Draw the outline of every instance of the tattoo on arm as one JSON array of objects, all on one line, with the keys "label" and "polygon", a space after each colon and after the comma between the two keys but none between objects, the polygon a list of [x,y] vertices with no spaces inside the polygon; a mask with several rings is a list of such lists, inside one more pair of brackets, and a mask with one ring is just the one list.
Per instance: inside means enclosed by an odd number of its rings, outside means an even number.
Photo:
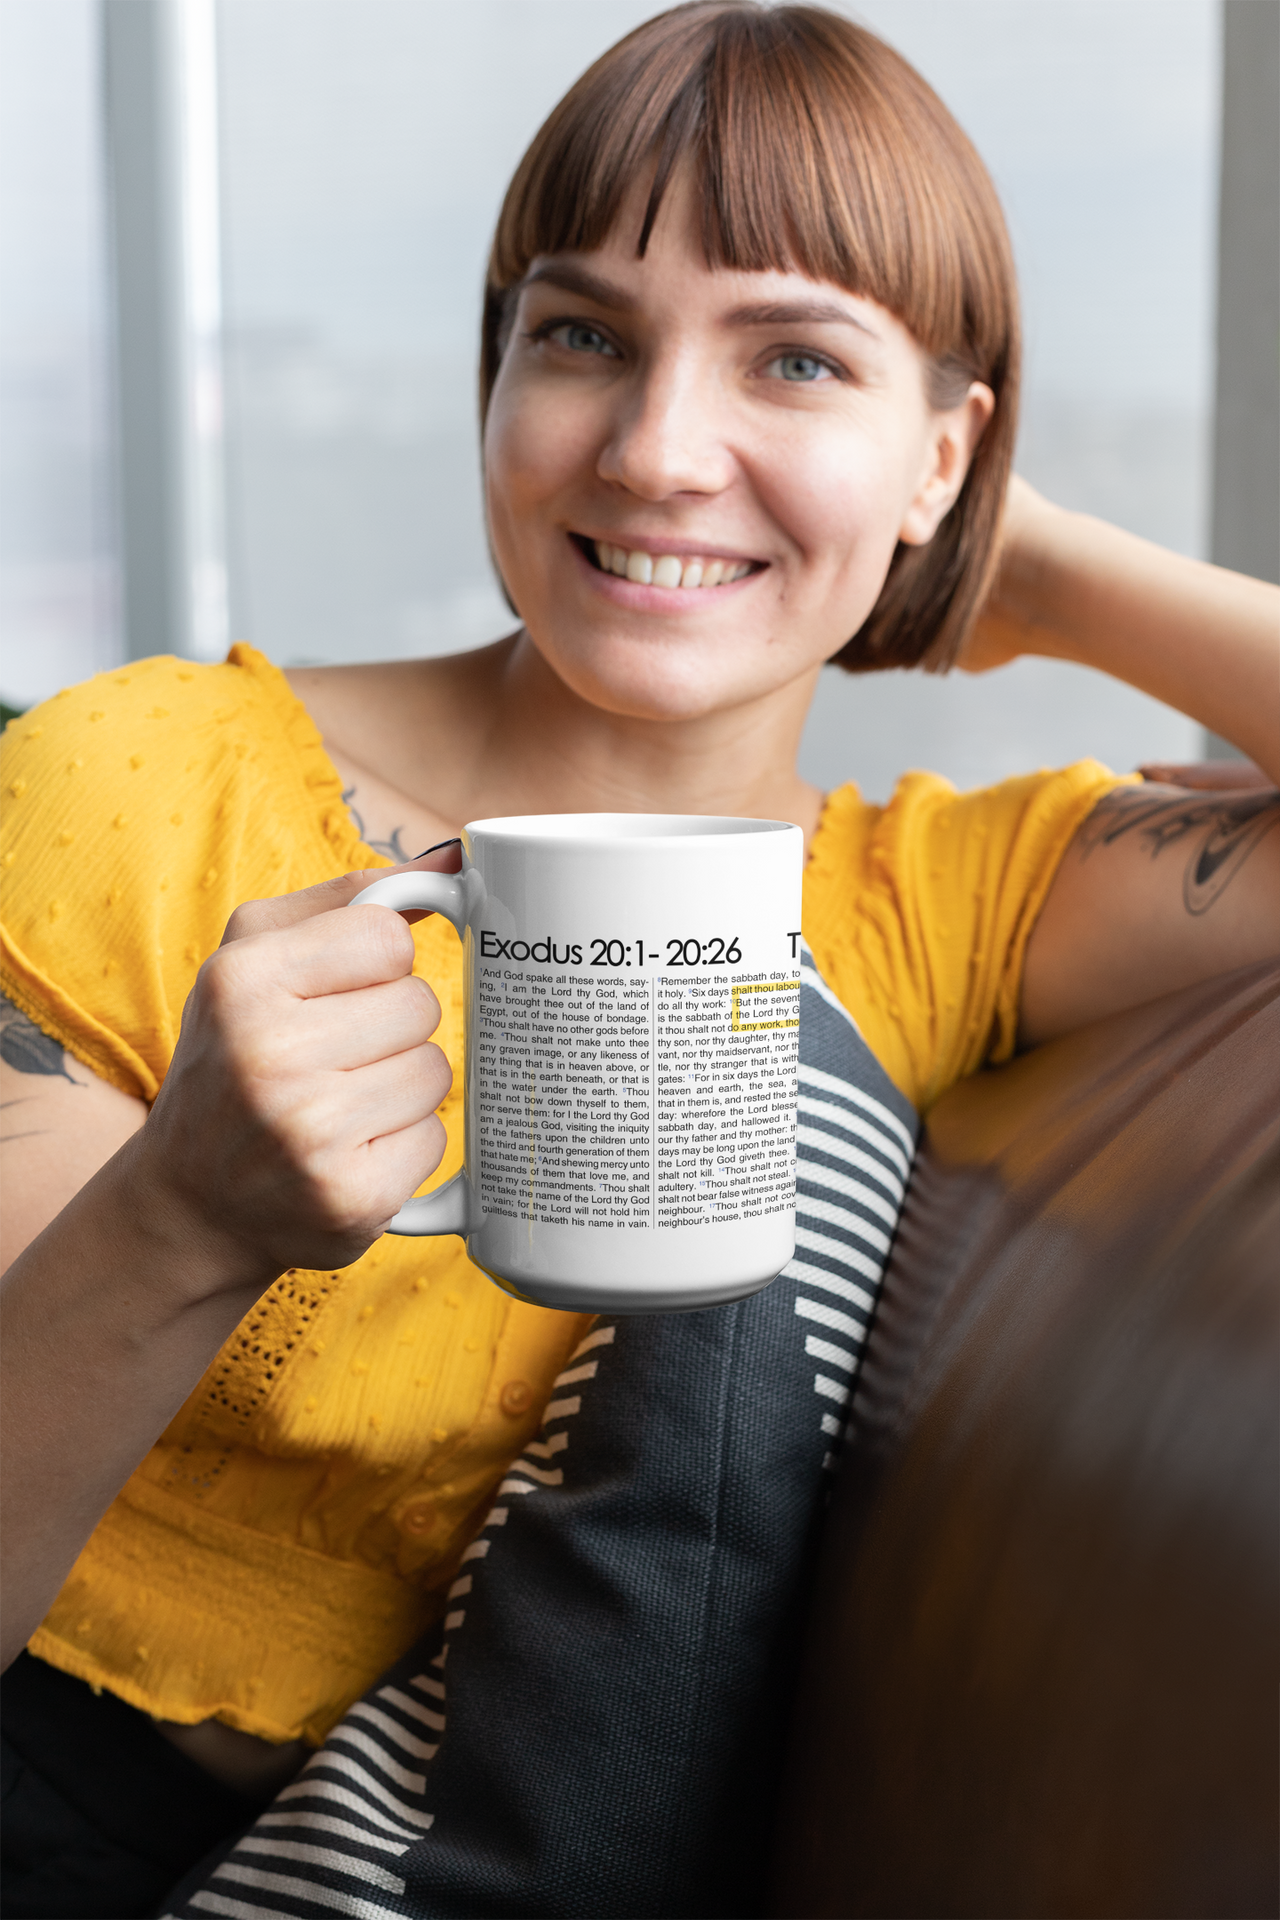
[{"label": "tattoo on arm", "polygon": [[[65,1050],[40,1029],[5,996],[0,994],[0,1060],[20,1073],[65,1078],[72,1086],[81,1087],[84,1083],[76,1079],[67,1071]],[[6,1116],[0,1123],[0,1144],[40,1135],[48,1129],[38,1128],[18,1132],[10,1131],[9,1109],[26,1105],[28,1096],[0,1103],[0,1111]]]},{"label": "tattoo on arm", "polygon": [[56,1040],[47,1035],[6,997],[0,994],[0,1059],[17,1071],[26,1074],[64,1077],[74,1086],[84,1085],[67,1071],[65,1051]]},{"label": "tattoo on arm", "polygon": [[412,858],[404,849],[401,843],[402,826],[393,828],[390,840],[374,840],[366,832],[362,817],[354,804],[357,788],[353,786],[342,793],[342,800],[347,806],[353,822],[363,842],[373,850],[384,855],[397,863],[405,863]]},{"label": "tattoo on arm", "polygon": [[1153,862],[1171,846],[1190,843],[1183,878],[1183,900],[1188,915],[1204,915],[1224,893],[1257,845],[1280,821],[1280,792],[1269,790],[1169,796],[1168,789],[1144,792],[1142,788],[1118,788],[1100,800],[1079,831],[1078,842],[1082,859],[1130,834],[1137,834],[1147,845]]}]

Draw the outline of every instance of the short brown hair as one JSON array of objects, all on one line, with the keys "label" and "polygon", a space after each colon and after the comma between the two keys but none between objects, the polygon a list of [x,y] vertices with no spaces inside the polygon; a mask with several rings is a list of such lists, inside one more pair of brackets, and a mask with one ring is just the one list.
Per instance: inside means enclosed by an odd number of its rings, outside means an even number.
[{"label": "short brown hair", "polygon": [[974,379],[988,384],[997,402],[958,500],[926,547],[898,546],[876,607],[834,660],[849,671],[920,665],[943,671],[951,664],[988,588],[1016,430],[1019,342],[1016,283],[1009,241],[996,192],[974,148],[937,96],[901,56],[866,30],[818,6],[757,4],[755,0],[695,0],[650,19],[611,48],[582,75],[541,126],[514,175],[499,215],[488,271],[482,333],[481,400],[483,418],[504,347],[512,296],[535,257],[567,250],[592,251],[606,242],[628,188],[647,166],[655,169],[636,249],[643,256],[665,190],[678,166],[692,167],[708,263],[744,271],[795,270],[872,299],[900,319],[931,359],[931,401],[938,407],[956,404]]}]

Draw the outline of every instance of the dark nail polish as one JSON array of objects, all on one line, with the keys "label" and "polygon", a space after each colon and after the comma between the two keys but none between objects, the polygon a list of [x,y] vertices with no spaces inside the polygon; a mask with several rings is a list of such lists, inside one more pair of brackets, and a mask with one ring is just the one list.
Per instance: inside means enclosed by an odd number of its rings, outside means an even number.
[{"label": "dark nail polish", "polygon": [[434,851],[461,844],[460,836],[456,836],[426,849],[421,853],[413,858],[421,858]]}]

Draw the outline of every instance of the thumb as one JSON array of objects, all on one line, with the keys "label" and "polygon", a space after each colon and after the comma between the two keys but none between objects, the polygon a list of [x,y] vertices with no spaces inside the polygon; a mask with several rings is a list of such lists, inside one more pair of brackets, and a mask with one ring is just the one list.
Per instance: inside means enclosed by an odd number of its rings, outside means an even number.
[{"label": "thumb", "polygon": [[[457,872],[461,865],[461,842],[457,838],[442,842],[409,861],[392,866],[353,871],[290,894],[244,903],[232,913],[219,945],[223,946],[252,935],[286,929],[316,916],[347,906],[363,889],[387,875],[412,871]],[[408,923],[426,917],[425,910],[405,912],[404,918]]]}]

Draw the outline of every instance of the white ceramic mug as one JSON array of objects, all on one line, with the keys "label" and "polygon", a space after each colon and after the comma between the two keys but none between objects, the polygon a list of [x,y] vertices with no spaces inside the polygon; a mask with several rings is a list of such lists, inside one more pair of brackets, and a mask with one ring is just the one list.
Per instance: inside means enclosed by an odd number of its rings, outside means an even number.
[{"label": "white ceramic mug", "polygon": [[514,817],[475,821],[464,829],[461,873],[406,872],[376,881],[350,903],[437,910],[464,939],[466,1043],[465,1168],[435,1192],[406,1202],[389,1227],[398,1234],[461,1234],[472,1260],[509,1292],[541,1305],[570,1310],[632,1312],[700,1308],[747,1296],[769,1283],[793,1256],[803,834],[793,824],[726,817],[585,814]]}]

